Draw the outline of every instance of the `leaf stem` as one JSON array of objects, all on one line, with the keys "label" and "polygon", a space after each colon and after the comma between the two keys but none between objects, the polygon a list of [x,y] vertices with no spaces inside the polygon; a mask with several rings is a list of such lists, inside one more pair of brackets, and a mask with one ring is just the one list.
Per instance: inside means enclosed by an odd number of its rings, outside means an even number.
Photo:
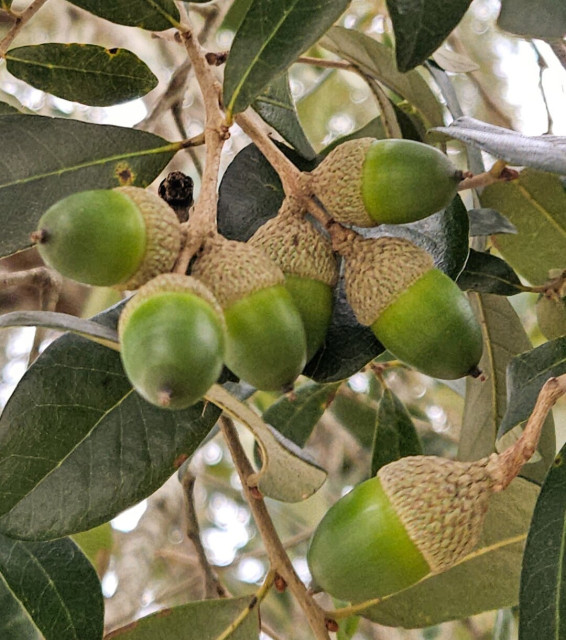
[{"label": "leaf stem", "polygon": [[7,51],[13,41],[17,36],[21,30],[27,23],[41,8],[48,0],[33,0],[26,9],[16,15],[15,22],[0,42],[0,58],[5,57]]}]

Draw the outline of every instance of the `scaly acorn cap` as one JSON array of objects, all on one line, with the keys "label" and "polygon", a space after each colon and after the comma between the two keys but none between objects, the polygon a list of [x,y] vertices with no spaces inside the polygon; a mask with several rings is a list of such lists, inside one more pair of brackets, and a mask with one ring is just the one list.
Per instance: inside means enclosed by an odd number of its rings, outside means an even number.
[{"label": "scaly acorn cap", "polygon": [[286,198],[277,216],[271,219],[260,227],[247,242],[261,250],[287,274],[320,281],[332,287],[336,284],[338,277],[338,267],[330,242],[315,229],[313,225],[304,218],[304,213],[292,198]]},{"label": "scaly acorn cap", "polygon": [[[318,167],[311,172],[311,187],[330,215],[334,217],[342,223],[364,227],[371,227],[377,224],[368,214],[362,197],[363,167],[369,147],[375,142],[375,138],[361,138],[355,140],[347,141],[334,148]],[[339,211],[336,209],[339,202]]]},{"label": "scaly acorn cap", "polygon": [[118,334],[122,335],[125,326],[126,326],[131,315],[139,306],[142,303],[150,297],[158,293],[167,292],[193,293],[207,302],[213,309],[218,316],[220,322],[225,330],[225,322],[222,309],[218,302],[208,287],[201,281],[193,277],[181,274],[173,273],[164,273],[153,278],[143,285],[128,301],[120,315],[118,325]]},{"label": "scaly acorn cap", "polygon": [[178,256],[181,244],[181,229],[179,221],[173,209],[158,196],[147,190],[138,187],[127,186],[114,189],[124,194],[136,204],[144,219],[146,231],[146,245],[145,252],[140,265],[137,270],[128,281],[114,286],[121,290],[135,290],[157,275],[171,271]]},{"label": "scaly acorn cap", "polygon": [[377,474],[385,491],[408,534],[425,558],[434,574],[449,568],[473,549],[477,543],[481,532],[490,497],[496,485],[496,480],[489,471],[493,460],[492,456],[471,462],[460,462],[432,456],[406,457],[382,467]]},{"label": "scaly acorn cap", "polygon": [[406,289],[434,266],[432,256],[406,239],[394,237],[363,238],[354,232],[344,231],[342,237],[333,236],[333,246],[344,257],[345,269],[344,273],[345,289],[348,301],[360,323],[368,326],[372,325],[382,312]]},{"label": "scaly acorn cap", "polygon": [[200,255],[192,266],[191,274],[203,282],[211,291],[224,310],[235,302],[265,288],[279,284],[283,285],[285,278],[281,269],[257,248],[246,243],[230,240],[218,235],[206,242]]}]

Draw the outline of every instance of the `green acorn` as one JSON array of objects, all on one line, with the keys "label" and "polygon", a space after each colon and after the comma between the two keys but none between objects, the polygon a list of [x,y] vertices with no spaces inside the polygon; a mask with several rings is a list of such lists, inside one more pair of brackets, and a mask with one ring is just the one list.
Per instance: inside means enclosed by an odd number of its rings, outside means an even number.
[{"label": "green acorn", "polygon": [[174,409],[185,408],[197,402],[217,380],[222,370],[225,350],[225,326],[222,311],[217,301],[203,283],[193,277],[170,273],[158,276],[147,283],[131,298],[120,315],[118,330],[121,348],[121,357],[125,371],[134,388],[149,402],[163,408]]},{"label": "green acorn", "polygon": [[448,206],[456,194],[462,175],[442,152],[431,146],[415,141],[400,139],[377,140],[370,138],[362,138],[345,142],[334,149],[311,174],[311,188],[328,212],[336,221],[361,227],[369,227],[381,224],[399,224],[411,222],[424,218]]},{"label": "green acorn", "polygon": [[285,283],[301,315],[305,329],[307,341],[307,361],[311,359],[323,343],[331,319],[333,303],[333,290],[338,278],[338,267],[330,242],[323,236],[304,218],[303,213],[292,200],[288,197],[277,216],[260,227],[247,243],[262,250],[285,273]]},{"label": "green acorn", "polygon": [[502,488],[497,486],[497,477],[490,469],[494,457],[472,462],[458,462],[432,456],[415,456],[400,459],[381,468],[376,476],[360,484],[334,504],[320,522],[312,538],[307,556],[309,567],[315,583],[336,598],[352,602],[361,602],[395,593],[414,584],[429,574],[440,573],[448,569],[473,550],[479,539],[491,493]]},{"label": "green acorn", "polygon": [[181,243],[181,233],[180,224],[173,210],[158,196],[144,189],[129,186],[108,190],[94,190],[75,193],[55,203],[40,218],[37,231],[32,234],[32,240],[37,243],[38,251],[45,262],[64,276],[86,284],[101,286],[115,286],[120,289],[135,289],[157,275],[171,270],[177,258]]},{"label": "green acorn", "polygon": [[450,278],[434,267],[432,257],[426,252],[405,239],[393,237],[365,239],[352,232],[345,231],[341,239],[336,239],[336,248],[345,258],[345,288],[348,301],[360,323],[371,327],[377,338],[394,356],[428,375],[443,379],[450,379],[479,374],[477,366],[482,354],[482,332],[466,296]]},{"label": "green acorn", "polygon": [[220,235],[208,241],[192,267],[192,274],[207,285],[223,309],[227,328],[226,365],[238,376],[260,390],[278,390],[289,387],[300,373],[306,362],[306,338],[301,316],[284,284],[285,279],[281,270],[258,249],[245,243],[227,240]]}]

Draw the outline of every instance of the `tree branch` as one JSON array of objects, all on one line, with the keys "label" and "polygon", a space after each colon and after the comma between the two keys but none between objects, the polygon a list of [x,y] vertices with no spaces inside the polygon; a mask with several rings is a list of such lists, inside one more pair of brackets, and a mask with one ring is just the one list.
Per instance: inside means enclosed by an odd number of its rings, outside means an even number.
[{"label": "tree branch", "polygon": [[45,4],[47,0],[34,0],[25,10],[18,14],[16,14],[16,18],[14,23],[2,40],[0,42],[0,58],[4,58],[8,49],[21,30],[29,21],[41,8]]}]

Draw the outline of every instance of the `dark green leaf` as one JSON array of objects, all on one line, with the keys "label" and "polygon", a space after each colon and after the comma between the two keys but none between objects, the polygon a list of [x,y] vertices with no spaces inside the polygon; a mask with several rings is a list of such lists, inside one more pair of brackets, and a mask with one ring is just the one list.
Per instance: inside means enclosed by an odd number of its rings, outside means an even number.
[{"label": "dark green leaf", "polygon": [[273,404],[269,408],[263,415],[263,420],[272,426],[287,438],[302,448],[327,407],[340,383],[326,384],[307,383],[295,390],[292,397],[283,396]]},{"label": "dark green leaf", "polygon": [[67,538],[46,542],[23,542],[0,535],[0,636],[4,640],[101,640],[103,629],[103,600],[99,582],[94,568],[74,543]]},{"label": "dark green leaf", "polygon": [[[77,336],[65,335],[50,345],[25,374],[8,402],[0,419],[0,514],[0,531],[12,537],[27,539],[46,539],[86,530],[108,520],[153,492],[175,471],[178,457],[193,452],[214,424],[220,412],[210,404],[205,411],[202,403],[181,411],[161,410],[146,402],[133,390],[122,368],[118,353]],[[102,324],[115,328],[121,306],[117,305],[95,319]]]},{"label": "dark green leaf", "polygon": [[474,209],[468,210],[468,214],[470,222],[470,236],[485,236],[504,233],[509,234],[517,234],[517,228],[503,215],[499,212],[493,209],[483,208]]},{"label": "dark green leaf", "polygon": [[301,156],[308,160],[313,160],[316,154],[306,136],[299,120],[289,86],[289,79],[287,74],[283,74],[272,82],[254,102],[253,107],[266,123],[273,127]]},{"label": "dark green leaf", "polygon": [[375,433],[375,427],[377,415],[376,404],[368,400],[367,396],[362,394],[348,395],[339,393],[336,397],[331,406],[331,411],[341,424],[356,437],[364,449],[371,450]]},{"label": "dark green leaf", "polygon": [[513,165],[524,166],[560,174],[566,174],[566,137],[546,135],[540,136],[527,136],[515,131],[483,122],[470,117],[464,116],[455,120],[447,127],[437,127],[432,130],[437,138],[454,138],[481,149]]},{"label": "dark green leaf", "polygon": [[413,422],[403,403],[390,389],[386,388],[383,393],[376,416],[375,431],[370,475],[374,477],[382,466],[406,456],[422,454],[422,447]]},{"label": "dark green leaf", "polygon": [[514,271],[504,260],[492,255],[471,249],[464,269],[457,278],[457,283],[461,289],[470,291],[508,296],[515,295],[523,291],[520,280]]},{"label": "dark green leaf", "polygon": [[480,540],[475,550],[462,562],[443,573],[430,576],[414,586],[384,599],[381,603],[360,614],[382,625],[411,628],[422,628],[449,620],[460,619],[486,611],[516,605],[518,600],[520,570],[524,544],[538,491],[538,486],[520,478],[512,482],[506,490],[491,497],[485,524]]},{"label": "dark green leaf", "polygon": [[34,230],[39,218],[49,206],[69,194],[86,189],[111,188],[127,184],[144,187],[151,183],[179,148],[178,143],[170,143],[155,135],[134,129],[88,123],[72,120],[34,116],[7,115],[0,117],[0,136],[3,154],[0,158],[0,223],[2,230],[0,241],[0,256],[8,255],[32,245],[28,235]]},{"label": "dark green leaf", "polygon": [[501,424],[498,437],[502,436],[514,427],[528,418],[535,404],[538,395],[544,383],[551,377],[566,373],[566,336],[545,343],[538,347],[515,357],[509,365],[507,386],[508,390],[508,399],[507,410]]},{"label": "dark green leaf", "polygon": [[502,29],[518,35],[534,38],[544,39],[549,38],[562,38],[566,33],[566,4],[555,0],[539,0],[536,5],[536,10],[533,10],[533,4],[527,0],[502,0],[500,13],[497,22],[498,26]]},{"label": "dark green leaf", "polygon": [[153,31],[161,31],[178,25],[180,16],[173,0],[128,0],[128,2],[117,2],[110,0],[70,0],[71,3],[107,20],[119,24],[137,27]]},{"label": "dark green leaf", "polygon": [[414,2],[410,0],[387,0],[387,6],[393,25],[396,43],[396,53],[397,65],[400,71],[405,72],[424,62],[442,43],[457,25],[471,4],[471,0],[453,0],[449,3],[438,0],[423,0],[419,2]]},{"label": "dark green leaf", "polygon": [[440,125],[444,123],[442,108],[437,98],[422,76],[416,71],[401,73],[396,69],[391,49],[359,31],[347,29],[340,27],[333,27],[321,41],[322,46],[352,63],[364,73],[380,81],[387,87],[406,100],[421,113],[430,126]]},{"label": "dark green leaf", "polygon": [[239,28],[253,0],[234,0],[228,10],[220,28],[223,29],[227,29],[236,32]]},{"label": "dark green leaf", "polygon": [[520,623],[519,632],[521,640],[560,639],[564,637],[564,617],[566,610],[565,594],[566,568],[564,553],[566,542],[566,444],[558,455],[543,485],[535,508],[526,546],[521,577],[520,598]]},{"label": "dark green leaf", "polygon": [[[115,631],[105,636],[105,640],[117,638],[121,640],[216,640],[220,634],[228,628],[241,613],[249,609],[252,600],[251,596],[241,598],[199,601],[163,610],[140,619],[133,623]],[[226,640],[257,640],[259,633],[259,618],[256,610],[252,609],[241,624],[229,635],[225,636]]]},{"label": "dark green leaf", "polygon": [[65,44],[48,43],[11,49],[6,54],[7,69],[13,75],[36,88],[68,100],[95,106],[110,106],[140,97],[152,90],[158,84],[158,79],[145,64],[132,52],[121,48],[107,49],[102,46],[72,43]]},{"label": "dark green leaf", "polygon": [[223,95],[227,113],[238,113],[246,109],[270,83],[274,79],[291,65],[297,57],[317,41],[340,16],[345,10],[351,0],[286,0],[275,3],[271,0],[253,0],[239,28],[231,48],[225,71]]},{"label": "dark green leaf", "polygon": [[547,280],[549,270],[555,268],[561,269],[565,267],[566,245],[566,194],[559,176],[529,169],[521,172],[519,179],[506,183],[497,183],[485,188],[481,196],[481,204],[496,209],[506,216],[516,227],[519,232],[515,235],[502,235],[494,238],[493,242],[501,254],[516,270],[533,284],[541,284]]}]

